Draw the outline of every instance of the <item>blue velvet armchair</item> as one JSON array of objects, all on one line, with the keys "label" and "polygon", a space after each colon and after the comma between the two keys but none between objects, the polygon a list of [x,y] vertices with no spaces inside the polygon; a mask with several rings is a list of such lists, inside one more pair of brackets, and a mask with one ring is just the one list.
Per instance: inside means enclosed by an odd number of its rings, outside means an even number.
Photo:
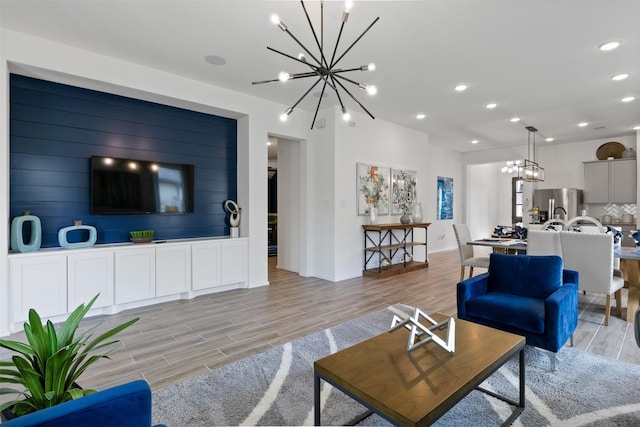
[{"label": "blue velvet armchair", "polygon": [[[146,381],[138,380],[98,392],[45,409],[4,422],[1,426],[14,427],[80,427],[84,426],[97,427],[151,427],[152,423],[151,404],[151,391]],[[154,427],[165,427],[158,425]]]},{"label": "blue velvet armchair", "polygon": [[458,318],[524,336],[528,345],[549,350],[552,368],[555,369],[555,355],[573,334],[577,326],[578,310],[578,272],[570,270],[563,270],[562,258],[555,256],[511,255],[494,253],[490,255],[489,272],[461,282],[457,284],[457,298]]}]

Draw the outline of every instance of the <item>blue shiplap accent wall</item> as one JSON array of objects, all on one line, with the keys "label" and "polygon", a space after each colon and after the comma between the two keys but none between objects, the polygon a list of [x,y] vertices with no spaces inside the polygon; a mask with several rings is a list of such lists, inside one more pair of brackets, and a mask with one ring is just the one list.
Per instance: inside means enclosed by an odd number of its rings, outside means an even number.
[{"label": "blue shiplap accent wall", "polygon": [[[170,239],[229,235],[223,203],[227,198],[237,200],[237,126],[236,120],[17,75],[11,75],[10,84],[10,217],[20,216],[26,209],[41,219],[43,231],[42,247],[59,247],[57,235],[59,229],[73,224],[74,219],[82,219],[84,224],[96,226],[98,233],[98,244],[129,241],[129,230],[154,229],[156,239]],[[90,211],[90,158],[94,155],[195,165],[195,213],[182,214],[92,215]]]}]

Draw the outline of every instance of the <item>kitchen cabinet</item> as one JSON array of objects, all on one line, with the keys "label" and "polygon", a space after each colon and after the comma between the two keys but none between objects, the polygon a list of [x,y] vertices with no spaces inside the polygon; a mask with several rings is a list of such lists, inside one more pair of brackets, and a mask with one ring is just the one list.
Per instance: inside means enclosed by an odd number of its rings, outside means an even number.
[{"label": "kitchen cabinet", "polygon": [[601,204],[614,203],[636,203],[636,191],[637,185],[636,178],[637,174],[636,169],[636,159],[619,159],[584,163],[584,180],[585,184],[584,199],[585,203]]}]

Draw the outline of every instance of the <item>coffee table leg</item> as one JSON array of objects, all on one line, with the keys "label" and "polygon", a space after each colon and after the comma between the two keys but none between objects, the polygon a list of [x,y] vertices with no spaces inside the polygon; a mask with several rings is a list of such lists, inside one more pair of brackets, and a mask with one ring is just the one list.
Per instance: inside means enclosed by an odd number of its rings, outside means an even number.
[{"label": "coffee table leg", "polygon": [[320,423],[320,376],[314,372],[314,425],[319,427]]}]

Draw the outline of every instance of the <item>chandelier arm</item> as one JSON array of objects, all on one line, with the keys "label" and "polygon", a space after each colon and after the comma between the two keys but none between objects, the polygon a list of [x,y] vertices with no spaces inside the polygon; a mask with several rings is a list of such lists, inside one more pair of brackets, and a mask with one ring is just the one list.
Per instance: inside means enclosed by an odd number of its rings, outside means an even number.
[{"label": "chandelier arm", "polygon": [[[285,31],[306,53],[310,55],[310,57],[314,59],[318,64],[322,64],[322,62],[317,59],[298,39],[287,29],[283,31]],[[301,61],[299,62],[303,62],[305,61]],[[314,35],[315,37],[315,32]]]},{"label": "chandelier arm", "polygon": [[356,102],[372,119],[376,119],[375,118],[364,106],[345,86],[341,84],[339,80],[334,81]]},{"label": "chandelier arm", "polygon": [[343,109],[345,108],[341,97],[336,85],[337,84],[339,84],[339,82],[337,82],[334,75],[332,74],[328,75],[333,83],[332,87],[333,87],[335,91],[340,105]]},{"label": "chandelier arm", "polygon": [[346,54],[371,28],[380,18],[378,16],[363,32],[342,54],[336,61],[330,64],[330,68],[333,68]]},{"label": "chandelier arm", "polygon": [[[311,77],[320,75],[316,72],[308,72],[306,73],[298,73],[290,76],[288,80],[298,79],[303,78]],[[252,82],[252,85],[262,84],[276,82],[280,82],[280,79],[276,78],[276,79],[265,80]]]},{"label": "chandelier arm", "polygon": [[353,80],[338,74],[334,74],[335,76],[336,77],[349,82],[357,86],[361,86],[359,85],[361,84]]},{"label": "chandelier arm", "polygon": [[[303,46],[298,42],[303,48],[308,53],[312,56],[314,60],[320,64],[320,65],[328,68],[328,66],[325,56],[324,58],[324,53],[322,43],[319,41],[313,25],[303,0],[301,0],[301,4],[310,27],[317,46],[319,49],[321,57],[321,61],[319,61]],[[323,1],[321,1],[321,34],[320,32],[321,40],[323,37],[323,17],[324,13],[323,8]]]},{"label": "chandelier arm", "polygon": [[364,65],[360,67],[356,67],[348,69],[332,69],[332,72],[336,74],[341,73],[343,73],[355,71],[365,71],[367,70],[363,70]]},{"label": "chandelier arm", "polygon": [[[273,48],[269,47],[267,47],[267,49],[286,57],[303,64],[307,65],[314,70],[319,68],[322,66],[318,65],[312,64],[307,61],[304,61],[293,56],[285,53]],[[319,62],[314,57],[313,59],[317,62]]]},{"label": "chandelier arm", "polygon": [[313,129],[318,113],[320,107],[322,102],[323,97],[327,84],[327,82],[325,78],[324,84],[322,88],[317,106],[314,115],[311,126],[311,129]]},{"label": "chandelier arm", "polygon": [[309,89],[305,92],[291,108],[292,109],[293,109],[305,98],[318,83],[322,80],[323,80],[321,76]]},{"label": "chandelier arm", "polygon": [[[334,59],[337,52],[337,49],[340,41],[344,26],[345,26],[345,21],[343,20],[341,24],[337,39],[335,44],[331,60],[331,64],[334,64]],[[333,68],[333,65],[330,67]]]}]

